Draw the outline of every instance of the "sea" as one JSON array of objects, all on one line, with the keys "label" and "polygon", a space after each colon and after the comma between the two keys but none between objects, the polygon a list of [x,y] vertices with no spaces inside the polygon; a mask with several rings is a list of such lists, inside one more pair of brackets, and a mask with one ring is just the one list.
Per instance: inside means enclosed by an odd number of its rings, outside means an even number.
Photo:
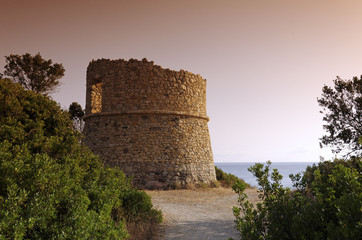
[{"label": "sea", "polygon": [[[237,176],[237,177],[241,178],[247,183],[254,187],[259,187],[256,178],[248,170],[249,167],[254,165],[256,162],[234,162],[230,163],[224,162],[215,162],[215,166],[216,166],[226,173],[230,173]],[[307,166],[311,166],[319,162],[272,162],[270,169],[274,169],[278,169],[279,173],[283,176],[281,183],[284,187],[288,187],[292,189],[293,187],[291,179],[289,177],[290,174],[295,174],[304,172]],[[273,171],[271,170],[270,173]],[[267,164],[263,163],[265,165]]]}]

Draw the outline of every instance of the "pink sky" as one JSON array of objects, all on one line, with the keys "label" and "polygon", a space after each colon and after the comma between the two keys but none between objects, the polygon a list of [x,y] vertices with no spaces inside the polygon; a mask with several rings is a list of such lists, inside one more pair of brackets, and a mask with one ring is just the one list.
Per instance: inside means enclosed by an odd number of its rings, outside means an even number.
[{"label": "pink sky", "polygon": [[0,0],[0,28],[2,33],[0,39],[0,72],[5,64],[5,56],[12,54],[39,53],[45,58],[64,65],[66,70],[59,92],[51,96],[66,109],[73,100],[85,105],[86,67],[91,59],[106,58],[115,59],[146,58],[165,68],[184,69],[203,76],[207,81],[207,111],[210,118],[209,127],[215,161],[318,161],[320,156],[331,157],[329,150],[319,150],[318,139],[323,133],[320,109],[316,101],[324,84],[331,85],[337,75],[348,79],[362,74],[362,0],[290,1],[286,0],[232,1],[198,0],[166,1],[152,0],[136,1],[92,1]]}]

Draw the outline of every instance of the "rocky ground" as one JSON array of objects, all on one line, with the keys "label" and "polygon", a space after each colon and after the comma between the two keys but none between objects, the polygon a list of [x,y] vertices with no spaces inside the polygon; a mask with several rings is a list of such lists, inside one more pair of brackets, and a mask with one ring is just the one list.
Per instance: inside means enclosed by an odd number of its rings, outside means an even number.
[{"label": "rocky ground", "polygon": [[[151,197],[155,208],[162,210],[164,217],[164,222],[162,226],[163,232],[162,240],[187,240],[191,239],[200,240],[226,240],[229,238],[239,239],[238,233],[234,227],[234,218],[232,210],[233,206],[237,206],[237,195],[231,189],[221,188],[214,188],[212,189],[180,190],[156,191],[146,191]],[[256,189],[246,189],[246,192],[249,197],[249,201],[256,203],[258,200],[258,194]]]}]

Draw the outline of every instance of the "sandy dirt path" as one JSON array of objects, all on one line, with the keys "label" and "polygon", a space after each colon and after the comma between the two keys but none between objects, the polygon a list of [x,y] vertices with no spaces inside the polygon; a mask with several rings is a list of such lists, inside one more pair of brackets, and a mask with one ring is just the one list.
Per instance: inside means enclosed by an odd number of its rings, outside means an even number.
[{"label": "sandy dirt path", "polygon": [[[233,206],[237,206],[237,195],[231,189],[221,188],[215,188],[213,189],[181,190],[155,191],[147,191],[148,194],[151,195],[153,204],[155,208],[162,210],[164,217],[164,222],[162,227],[164,232],[162,240],[187,240],[191,239],[200,240],[226,240],[229,238],[239,239],[238,233],[234,227],[234,218],[232,210]],[[254,202],[258,201],[258,192],[254,189],[245,189],[249,197],[249,201]]]}]

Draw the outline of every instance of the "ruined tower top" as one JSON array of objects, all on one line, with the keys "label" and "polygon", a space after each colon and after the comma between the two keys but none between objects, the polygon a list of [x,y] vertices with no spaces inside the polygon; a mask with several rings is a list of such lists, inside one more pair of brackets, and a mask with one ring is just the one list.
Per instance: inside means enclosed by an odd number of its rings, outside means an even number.
[{"label": "ruined tower top", "polygon": [[90,62],[87,71],[87,91],[86,114],[88,116],[99,113],[122,113],[126,112],[139,113],[145,112],[162,113],[171,113],[183,115],[188,115],[208,119],[206,112],[206,80],[200,76],[184,70],[176,71],[168,69],[164,69],[157,65],[154,65],[153,61],[149,62],[145,59],[141,61],[131,59],[128,61],[122,59],[116,60],[103,59]]}]

